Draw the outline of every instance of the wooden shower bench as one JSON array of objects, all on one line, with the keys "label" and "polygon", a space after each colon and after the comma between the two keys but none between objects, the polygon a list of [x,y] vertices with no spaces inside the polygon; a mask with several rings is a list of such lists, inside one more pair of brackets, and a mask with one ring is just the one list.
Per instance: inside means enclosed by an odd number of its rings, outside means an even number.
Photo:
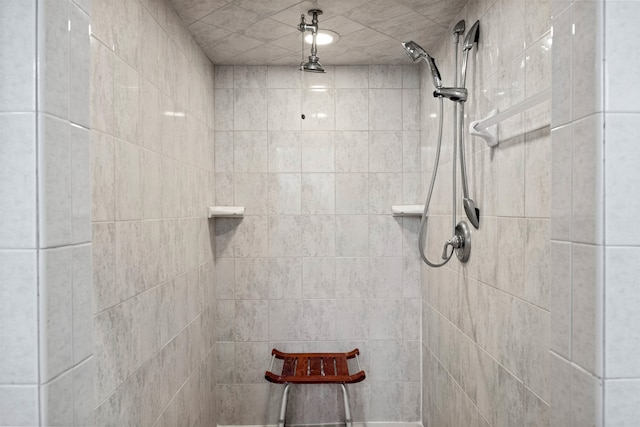
[{"label": "wooden shower bench", "polygon": [[[345,422],[347,427],[352,427],[352,421],[346,385],[363,381],[365,377],[365,372],[361,370],[358,357],[359,351],[357,348],[347,353],[283,353],[273,348],[270,370],[265,372],[265,379],[270,382],[278,384],[285,384],[283,392],[281,408],[277,427],[284,427],[285,423],[288,392],[291,384],[340,384],[342,391],[345,410]],[[350,375],[347,360],[353,358],[357,361],[359,372]],[[284,361],[281,374],[276,374],[272,372],[274,362],[276,358]]]}]

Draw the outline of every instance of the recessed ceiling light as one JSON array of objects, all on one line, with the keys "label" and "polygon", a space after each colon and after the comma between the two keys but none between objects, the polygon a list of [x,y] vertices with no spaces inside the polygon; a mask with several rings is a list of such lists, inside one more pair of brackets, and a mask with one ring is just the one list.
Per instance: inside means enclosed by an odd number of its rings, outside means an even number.
[{"label": "recessed ceiling light", "polygon": [[[317,45],[325,45],[337,42],[340,38],[339,34],[333,31],[329,30],[324,30],[322,29],[317,32],[316,41]],[[311,33],[310,33],[305,35],[305,42],[311,45],[313,37]]]}]

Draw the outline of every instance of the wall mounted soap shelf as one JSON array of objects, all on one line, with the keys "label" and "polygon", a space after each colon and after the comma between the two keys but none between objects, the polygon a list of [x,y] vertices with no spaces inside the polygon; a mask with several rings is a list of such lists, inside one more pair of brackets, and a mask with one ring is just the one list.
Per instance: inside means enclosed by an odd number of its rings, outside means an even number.
[{"label": "wall mounted soap shelf", "polygon": [[393,217],[420,217],[423,213],[424,209],[424,205],[393,205],[391,209]]},{"label": "wall mounted soap shelf", "polygon": [[242,206],[208,206],[208,217],[211,218],[223,217],[230,218],[241,218],[244,216],[245,208]]}]

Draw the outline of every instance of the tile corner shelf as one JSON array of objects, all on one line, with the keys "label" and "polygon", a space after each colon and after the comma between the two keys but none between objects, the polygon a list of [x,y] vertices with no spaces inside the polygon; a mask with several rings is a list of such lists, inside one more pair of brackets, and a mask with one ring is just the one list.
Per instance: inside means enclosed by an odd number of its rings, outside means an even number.
[{"label": "tile corner shelf", "polygon": [[208,218],[224,217],[243,218],[245,209],[243,206],[208,206]]},{"label": "tile corner shelf", "polygon": [[393,216],[401,217],[410,216],[420,217],[423,213],[424,209],[424,205],[394,205],[391,209]]}]

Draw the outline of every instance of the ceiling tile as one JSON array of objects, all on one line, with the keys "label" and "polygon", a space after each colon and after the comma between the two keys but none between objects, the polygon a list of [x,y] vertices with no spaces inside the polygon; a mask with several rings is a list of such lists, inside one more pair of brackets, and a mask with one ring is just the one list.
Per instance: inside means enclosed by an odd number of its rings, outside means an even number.
[{"label": "ceiling tile", "polygon": [[300,0],[267,0],[269,1],[261,0],[236,0],[236,4],[240,7],[258,14],[263,17],[268,17],[286,9],[300,2]]},{"label": "ceiling tile", "polygon": [[325,29],[334,31],[341,36],[360,30],[364,28],[364,26],[352,20],[341,15],[339,15],[321,22],[319,24],[320,30]]},{"label": "ceiling tile", "polygon": [[197,21],[189,26],[188,28],[191,33],[194,37],[197,43],[204,48],[206,46],[211,46],[218,40],[233,33],[230,32],[230,31],[212,26],[201,21]]},{"label": "ceiling tile", "polygon": [[[212,48],[216,49],[217,48],[231,53],[240,54],[259,46],[263,44],[263,42],[242,35],[237,33],[232,33],[230,35],[218,40],[212,44]],[[217,63],[214,59],[211,60]]]},{"label": "ceiling tile", "polygon": [[299,34],[299,32],[295,26],[284,24],[268,18],[257,22],[240,30],[239,33],[261,41],[268,42],[282,37],[289,34]]},{"label": "ceiling tile", "polygon": [[396,2],[392,2],[387,0],[376,0],[348,12],[345,15],[349,18],[357,22],[367,26],[372,26],[383,22],[394,17],[407,14],[411,12],[411,10],[404,6]]},{"label": "ceiling tile", "polygon": [[341,37],[337,44],[318,47],[318,55],[324,66],[357,64],[406,64],[411,62],[400,46],[400,41],[413,40],[429,51],[433,51],[437,43],[441,43],[468,0],[170,0],[180,18],[186,23],[195,40],[215,64],[243,64],[260,65],[273,64],[299,66],[301,55],[306,58],[310,53],[310,46],[302,43],[301,35],[296,28],[300,20],[300,15],[304,14],[309,22],[308,9],[319,8],[324,12],[319,18],[319,27],[336,31]]},{"label": "ceiling tile", "polygon": [[208,15],[202,18],[202,21],[209,24],[232,31],[239,31],[256,22],[260,19],[260,15],[237,6],[235,2],[232,2]]}]

